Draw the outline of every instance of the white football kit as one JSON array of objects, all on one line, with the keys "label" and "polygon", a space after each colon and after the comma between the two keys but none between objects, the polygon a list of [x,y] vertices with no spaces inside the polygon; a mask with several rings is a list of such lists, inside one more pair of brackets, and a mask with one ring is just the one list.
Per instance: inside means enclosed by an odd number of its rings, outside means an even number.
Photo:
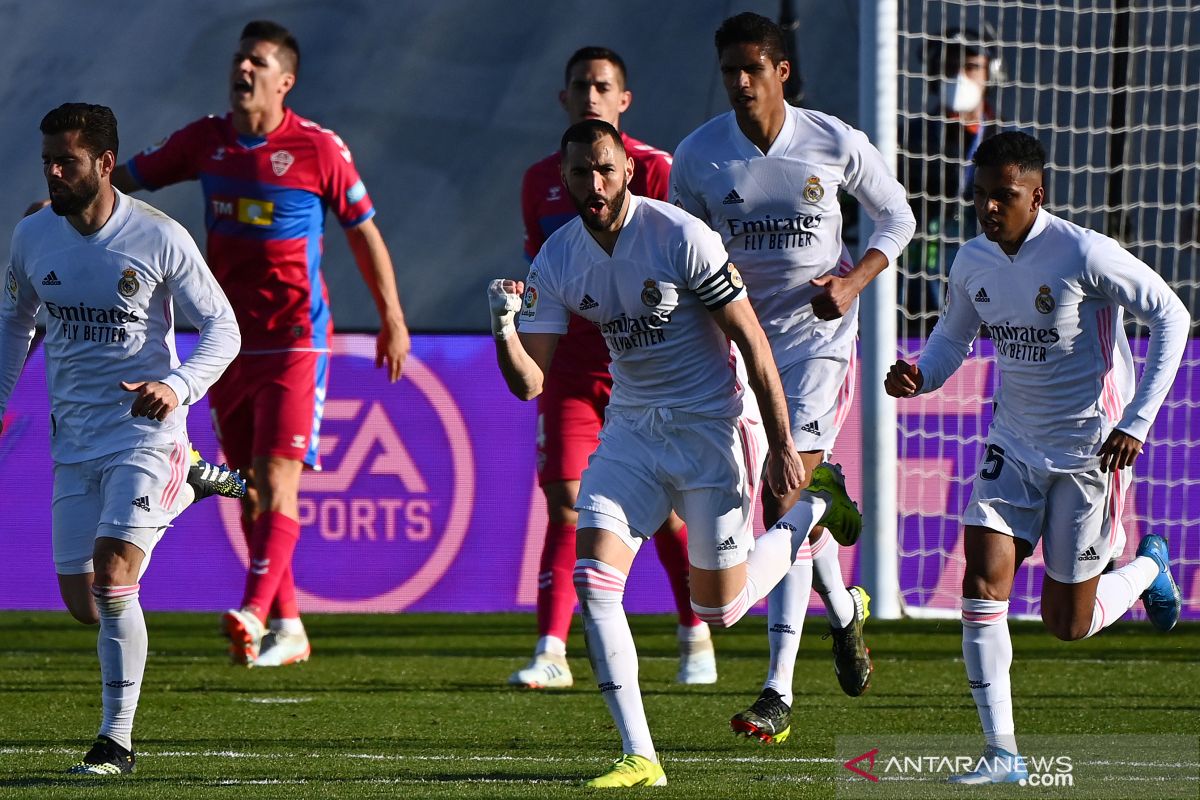
[{"label": "white football kit", "polygon": [[746,297],[740,276],[732,266],[718,236],[695,218],[666,203],[629,195],[630,208],[611,257],[599,246],[578,217],[549,237],[531,266],[519,321],[521,333],[565,334],[571,312],[597,324],[609,347],[613,388],[599,445],[583,475],[578,501],[579,527],[598,527],[620,535],[634,551],[658,528],[674,507],[689,525],[689,557],[695,566],[712,570],[743,562],[753,542],[751,513],[766,450],[765,437],[756,409],[742,410],[748,393],[738,375],[738,357],[709,311]]},{"label": "white football kit", "polygon": [[[1000,378],[986,450],[963,521],[1022,538],[1034,546],[1041,538],[1047,574],[1059,582],[1078,583],[1099,574],[1124,543],[1119,512],[1131,469],[1117,476],[1100,472],[1097,451],[1115,428],[1143,442],[1173,381],[1186,344],[1190,320],[1187,309],[1160,276],[1110,238],[1063,220],[1042,209],[1018,253],[1012,257],[981,235],[960,249],[951,268],[947,303],[918,363],[923,379],[921,394],[940,388],[969,353],[982,323],[994,345]],[[1152,329],[1142,381],[1136,382],[1133,359],[1122,325],[1125,310]]]},{"label": "white football kit", "polygon": [[732,111],[712,119],[685,138],[676,151],[671,174],[672,201],[702,219],[721,235],[728,253],[745,278],[751,301],[770,342],[788,399],[793,436],[800,451],[831,449],[852,397],[852,362],[858,323],[858,300],[842,318],[825,322],[814,315],[810,302],[820,290],[809,281],[828,274],[843,274],[854,266],[841,238],[842,218],[837,196],[840,189],[854,196],[877,224],[868,244],[894,262],[913,234],[915,222],[904,191],[865,135],[833,117],[816,111],[788,106],[784,125],[765,155],[741,132]]},{"label": "white football kit", "polygon": [[[24,364],[39,307],[46,307],[48,322],[44,343],[51,408],[52,455],[56,463],[54,515],[56,565],[74,572],[90,571],[90,553],[98,525],[156,530],[167,524],[181,509],[180,494],[188,469],[187,405],[199,399],[238,352],[240,336],[233,311],[190,236],[177,222],[145,203],[117,192],[113,214],[100,230],[86,237],[48,207],[20,222],[13,235],[10,265],[0,301],[0,415],[5,407]],[[130,415],[136,394],[121,389],[120,382],[161,381],[171,387],[181,403],[163,422]],[[175,349],[173,300],[201,333],[193,354],[181,364]],[[126,538],[142,547],[147,538],[130,533]]]}]

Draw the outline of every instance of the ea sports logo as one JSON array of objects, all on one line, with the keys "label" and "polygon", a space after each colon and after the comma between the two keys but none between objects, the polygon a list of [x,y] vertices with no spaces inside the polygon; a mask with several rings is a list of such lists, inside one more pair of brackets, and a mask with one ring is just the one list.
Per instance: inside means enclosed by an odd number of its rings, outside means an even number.
[{"label": "ea sports logo", "polygon": [[[299,600],[303,610],[339,612],[397,612],[418,601],[442,579],[458,554],[468,529],[475,492],[475,472],[469,435],[458,406],[440,379],[412,354],[406,359],[402,382],[390,387],[374,367],[375,345],[373,338],[354,337],[338,341],[349,345],[333,361],[320,442],[323,471],[305,473],[301,486],[300,511],[301,536],[293,562]],[[240,524],[238,503],[220,503],[221,517],[229,540],[243,565],[248,565],[248,554]]]}]

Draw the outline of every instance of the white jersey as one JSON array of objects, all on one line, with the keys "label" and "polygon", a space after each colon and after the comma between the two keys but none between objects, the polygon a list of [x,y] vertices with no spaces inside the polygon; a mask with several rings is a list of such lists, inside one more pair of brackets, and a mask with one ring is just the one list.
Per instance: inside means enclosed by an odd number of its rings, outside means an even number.
[{"label": "white jersey", "polygon": [[728,267],[729,260],[718,236],[690,215],[666,203],[630,194],[628,213],[611,257],[600,246],[577,217],[549,237],[532,263],[519,322],[521,332],[566,334],[571,312],[594,323],[605,338],[611,357],[612,394],[609,407],[620,409],[666,408],[710,417],[733,418],[742,412],[744,388],[737,376],[737,357],[708,310],[747,296],[736,271]]},{"label": "white jersey", "polygon": [[[995,412],[989,439],[1032,466],[1067,472],[1096,468],[1096,451],[1115,427],[1143,442],[1174,379],[1187,339],[1191,318],[1182,303],[1157,273],[1105,236],[1057,217],[1042,209],[1017,255],[1010,259],[997,244],[979,235],[960,248],[951,268],[947,303],[919,361],[924,394],[939,388],[962,363],[982,325],[994,343],[1001,384],[995,393]],[[1151,341],[1141,382],[1136,386],[1133,360],[1122,324],[1124,310],[1151,327]]]},{"label": "white jersey", "polygon": [[749,296],[772,347],[779,368],[819,355],[846,358],[857,334],[858,300],[842,318],[825,322],[814,315],[810,303],[819,290],[808,282],[836,271],[844,248],[838,190],[844,190],[857,199],[876,225],[868,244],[894,262],[914,234],[915,222],[904,191],[866,136],[838,119],[816,111],[788,106],[784,125],[765,155],[739,129],[733,111],[716,117],[689,135],[677,148],[671,172],[671,200],[705,221],[722,236],[726,249],[746,280]]},{"label": "white jersey", "polygon": [[[61,463],[77,463],[131,448],[173,445],[186,432],[186,405],[198,400],[237,354],[241,339],[233,311],[188,233],[179,224],[148,204],[117,192],[113,214],[100,230],[86,237],[48,207],[20,222],[12,236],[11,261],[0,301],[0,410],[2,414],[22,369],[39,306],[47,309],[47,329],[44,342],[51,407],[52,458]],[[171,386],[181,405],[162,422],[130,415],[135,394],[121,389],[120,382],[161,381]],[[172,299],[201,333],[196,348],[183,364],[176,354]]]}]

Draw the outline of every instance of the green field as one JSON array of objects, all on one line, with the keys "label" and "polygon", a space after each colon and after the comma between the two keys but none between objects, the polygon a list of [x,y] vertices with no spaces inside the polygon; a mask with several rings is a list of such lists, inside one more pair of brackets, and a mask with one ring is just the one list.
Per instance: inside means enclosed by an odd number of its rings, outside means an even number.
[{"label": "green field", "polygon": [[[214,615],[148,614],[151,652],[135,734],[139,771],[129,778],[81,779],[60,774],[86,750],[100,717],[94,630],[77,625],[64,613],[0,613],[0,721],[0,797],[242,798],[399,797],[481,798],[595,796],[575,786],[619,755],[619,741],[593,681],[577,631],[570,642],[575,689],[543,693],[507,690],[502,681],[527,657],[535,626],[529,615],[309,616],[307,621],[315,652],[310,664],[276,670],[250,671],[227,664]],[[810,619],[797,669],[794,735],[782,746],[767,749],[730,736],[727,719],[756,696],[765,666],[765,624],[757,617],[715,634],[721,680],[713,687],[681,687],[672,684],[676,663],[673,619],[634,617],[647,709],[670,786],[634,794],[661,797],[811,798],[835,796],[834,776],[846,774],[835,757],[834,736],[975,734],[978,725],[960,661],[960,627],[956,621],[869,622],[868,639],[877,665],[872,691],[860,699],[847,698],[837,687],[819,617]],[[1122,623],[1091,640],[1067,645],[1050,638],[1037,623],[1013,623],[1016,720],[1021,734],[1200,734],[1200,624],[1182,625],[1169,635],[1156,634],[1144,623]]]}]

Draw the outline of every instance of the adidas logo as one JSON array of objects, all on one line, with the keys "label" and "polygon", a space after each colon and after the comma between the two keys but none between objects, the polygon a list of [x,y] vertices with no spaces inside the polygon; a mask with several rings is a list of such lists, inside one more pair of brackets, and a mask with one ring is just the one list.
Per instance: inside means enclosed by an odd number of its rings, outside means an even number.
[{"label": "adidas logo", "polygon": [[781,633],[791,635],[795,635],[796,633],[793,627],[788,624],[782,623],[776,623],[770,627],[770,632],[775,633]]},{"label": "adidas logo", "polygon": [[817,421],[814,421],[801,426],[802,431],[815,435],[820,435],[820,429]]},{"label": "adidas logo", "polygon": [[974,302],[979,303],[989,303],[990,299],[983,287],[981,287],[977,293],[974,298]]},{"label": "adidas logo", "polygon": [[740,204],[746,202],[738,194],[735,189],[729,192],[723,200],[721,204]]},{"label": "adidas logo", "polygon": [[144,496],[136,498],[132,502],[133,505],[145,511],[150,511],[150,505],[148,496]]},{"label": "adidas logo", "polygon": [[596,308],[599,304],[589,295],[585,294],[578,307],[580,311],[584,311]]},{"label": "adidas logo", "polygon": [[737,550],[737,544],[733,537],[729,537],[718,545],[716,549],[720,552],[723,551]]},{"label": "adidas logo", "polygon": [[57,277],[55,272],[51,271],[42,280],[41,284],[45,286],[56,286],[61,285],[61,281]]},{"label": "adidas logo", "polygon": [[1077,561],[1098,561],[1100,557],[1097,553],[1094,546],[1091,546],[1078,557]]}]

